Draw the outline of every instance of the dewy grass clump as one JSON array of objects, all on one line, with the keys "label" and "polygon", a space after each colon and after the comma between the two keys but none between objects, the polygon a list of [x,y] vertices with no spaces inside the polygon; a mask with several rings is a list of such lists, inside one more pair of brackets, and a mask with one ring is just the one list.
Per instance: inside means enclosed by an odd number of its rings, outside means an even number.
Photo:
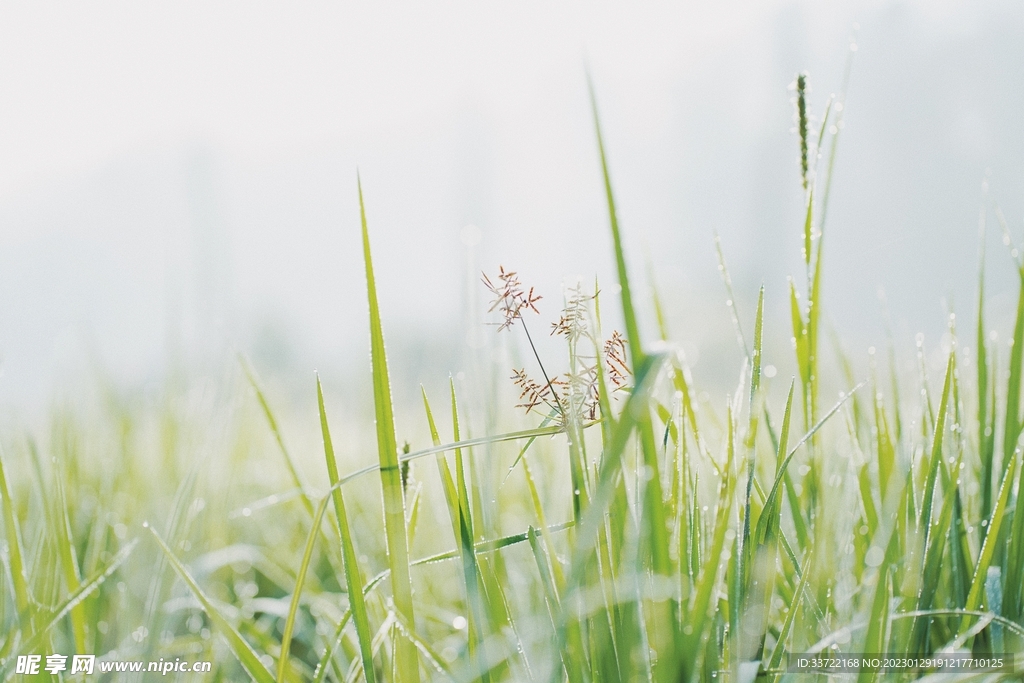
[{"label": "dewy grass clump", "polygon": [[[442,412],[423,391],[424,428],[409,436],[431,446],[400,452],[362,188],[359,193],[370,322],[376,464],[360,469],[338,457],[320,379],[315,381],[325,473],[315,493],[290,451],[269,399],[245,365],[264,422],[253,422],[200,394],[147,412],[113,400],[103,418],[84,422],[69,414],[56,414],[45,451],[16,436],[0,458],[4,550],[0,589],[0,660],[6,678],[31,654],[95,654],[102,661],[212,661],[214,680],[301,681],[745,681],[790,679],[802,659],[860,653],[903,662],[901,672],[861,658],[837,674],[861,681],[918,677],[940,670],[942,658],[991,665],[977,677],[1004,678],[1024,646],[1024,536],[1021,389],[1024,355],[1024,262],[1012,347],[1003,359],[985,330],[983,286],[979,288],[975,378],[966,377],[966,352],[953,340],[937,386],[922,376],[913,391],[877,366],[859,383],[842,356],[833,371],[820,352],[823,226],[838,130],[831,128],[827,167],[822,169],[832,98],[815,139],[809,131],[806,75],[796,81],[801,180],[806,200],[803,234],[804,286],[789,280],[790,320],[766,320],[763,288],[754,317],[752,345],[740,330],[747,322],[731,303],[744,357],[739,390],[719,410],[700,400],[683,357],[670,343],[644,343],[638,322],[600,129],[598,139],[625,334],[601,332],[598,288],[572,290],[550,332],[566,342],[568,371],[552,376],[536,348],[525,318],[540,298],[509,270],[484,278],[500,330],[521,326],[533,355],[530,368],[509,368],[529,429],[472,437],[453,383]],[[797,370],[783,402],[770,396],[762,378],[764,330],[791,329]],[[264,480],[257,442],[268,428],[279,452],[275,477]],[[835,406],[820,399],[824,375],[848,384]]]}]

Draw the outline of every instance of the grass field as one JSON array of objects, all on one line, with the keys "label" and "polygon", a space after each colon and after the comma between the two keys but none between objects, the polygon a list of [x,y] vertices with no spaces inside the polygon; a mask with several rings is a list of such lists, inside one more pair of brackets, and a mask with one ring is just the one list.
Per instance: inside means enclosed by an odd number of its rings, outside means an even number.
[{"label": "grass field", "polygon": [[[788,285],[792,315],[766,321],[763,289],[753,316],[731,307],[744,358],[734,393],[720,406],[704,401],[664,324],[660,302],[632,287],[595,105],[597,140],[619,287],[570,290],[560,320],[544,320],[533,311],[536,294],[511,271],[486,274],[497,335],[519,335],[529,350],[538,334],[563,339],[563,357],[523,356],[523,367],[508,369],[521,400],[489,407],[510,430],[476,435],[467,428],[479,407],[451,392],[423,397],[419,418],[397,430],[387,360],[371,256],[372,206],[358,187],[370,318],[373,425],[331,412],[332,398],[312,376],[308,389],[317,396],[319,433],[299,436],[274,412],[277,401],[244,359],[218,384],[126,398],[110,388],[87,410],[55,410],[43,434],[4,434],[0,465],[4,548],[0,592],[0,655],[4,676],[14,675],[18,654],[93,653],[105,660],[211,660],[213,674],[172,674],[181,680],[332,681],[743,681],[811,678],[788,673],[789,655],[800,653],[881,653],[906,658],[956,652],[983,656],[1024,651],[1024,538],[1021,389],[1024,354],[1024,263],[1015,249],[1021,287],[1011,345],[997,344],[985,322],[984,261],[978,288],[978,316],[965,340],[952,319],[942,367],[930,367],[919,343],[920,375],[904,377],[882,353],[870,355],[867,377],[856,376],[852,360],[824,348],[821,303],[828,198],[841,112],[831,101],[811,131],[803,75],[796,89],[802,184],[806,200],[802,271]],[[792,331],[794,358],[762,359],[764,328]],[[374,435],[355,442],[376,445],[373,462],[350,458],[353,430]],[[868,667],[845,675],[863,682],[943,673],[882,674]],[[769,392],[768,362],[796,372]],[[601,309],[619,309],[623,330],[601,329]],[[637,313],[640,298],[656,319],[642,325]],[[144,680],[147,674],[111,673],[108,680]],[[723,257],[722,271],[729,301],[735,300]]]}]

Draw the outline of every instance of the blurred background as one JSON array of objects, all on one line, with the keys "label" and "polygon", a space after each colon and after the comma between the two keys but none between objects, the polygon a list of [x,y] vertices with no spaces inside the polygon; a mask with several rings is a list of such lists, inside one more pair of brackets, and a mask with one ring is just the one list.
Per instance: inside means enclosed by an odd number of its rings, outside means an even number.
[{"label": "blurred background", "polygon": [[885,346],[888,326],[900,341],[922,334],[935,347],[954,307],[966,334],[975,309],[980,209],[989,203],[989,290],[997,306],[992,325],[1006,327],[1017,285],[990,208],[998,201],[1016,238],[1024,227],[1024,8],[1017,2],[867,1],[836,4],[788,1],[611,5],[602,3],[431,4],[211,2],[2,4],[0,16],[0,406],[29,413],[97,369],[126,386],[158,382],[173,366],[213,367],[241,349],[265,376],[294,377],[308,395],[314,367],[338,382],[369,375],[367,318],[358,230],[357,168],[365,191],[385,327],[400,392],[468,371],[466,351],[493,343],[479,271],[509,266],[543,294],[544,320],[556,319],[565,282],[615,282],[586,78],[593,77],[632,271],[660,289],[674,337],[682,341],[697,376],[733,383],[739,359],[712,241],[717,232],[730,265],[741,314],[750,328],[758,286],[767,286],[769,338],[788,360],[787,274],[804,284],[800,251],[803,205],[790,83],[801,69],[810,72],[812,114],[819,118],[855,47],[826,228],[825,301],[829,321],[859,363],[870,344]]}]

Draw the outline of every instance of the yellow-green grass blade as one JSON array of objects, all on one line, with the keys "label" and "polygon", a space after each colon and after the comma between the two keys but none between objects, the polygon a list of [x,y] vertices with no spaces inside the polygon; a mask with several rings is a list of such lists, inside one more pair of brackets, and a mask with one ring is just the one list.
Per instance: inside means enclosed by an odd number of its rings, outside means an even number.
[{"label": "yellow-green grass blade", "polygon": [[[1001,526],[1013,486],[1013,480],[1020,457],[1015,457],[1004,475],[994,507],[988,520],[988,531],[981,549],[971,585],[964,607],[967,611],[977,610],[983,608],[985,584],[996,550]],[[965,619],[961,625],[958,637],[964,636],[969,627],[970,620]]]},{"label": "yellow-green grass blade", "polygon": [[[881,655],[887,652],[889,624],[889,614],[891,595],[890,574],[886,563],[879,567],[878,577],[872,604],[870,617],[862,651],[872,655]],[[874,668],[862,667],[858,675],[858,683],[870,683],[878,679],[878,671]]]},{"label": "yellow-green grass blade", "polygon": [[[922,611],[930,610],[933,606],[937,590],[940,584],[944,551],[952,520],[957,482],[956,477],[949,477],[943,497],[943,504],[937,521],[927,538],[917,603],[917,610]],[[927,644],[931,621],[925,619],[915,620],[915,652],[926,655],[929,651]],[[954,472],[959,471],[960,458],[957,459]],[[927,517],[922,523],[932,526]],[[937,424],[942,424],[941,418]],[[941,462],[940,467],[946,466]]]},{"label": "yellow-green grass blade", "polygon": [[740,563],[739,574],[743,587],[746,583],[751,550],[748,548],[751,529],[751,501],[755,477],[756,451],[756,439],[759,411],[754,408],[760,384],[762,349],[764,301],[764,286],[760,290],[755,320],[754,345],[751,361],[751,373],[748,406],[749,422],[744,444],[747,462],[747,473],[742,536],[741,537],[741,553],[737,559]]},{"label": "yellow-green grass blade", "polygon": [[[1006,551],[1006,560],[1004,592],[1003,597],[1003,615],[1020,623],[1024,614],[1024,598],[1021,584],[1024,580],[1024,467],[1021,467],[1021,474],[1018,489],[1016,508],[1014,514]],[[1006,472],[1011,468],[1007,464]],[[989,533],[995,536],[991,529]],[[1018,645],[1024,645],[1023,641]]]},{"label": "yellow-green grass blade", "polygon": [[627,339],[629,344],[633,368],[638,367],[644,354],[631,293],[626,261],[620,231],[603,138],[599,118],[595,91],[592,83],[588,81],[592,110],[610,224],[617,272],[620,288],[620,294]]},{"label": "yellow-green grass blade", "polygon": [[187,569],[175,555],[156,531],[150,526],[151,533],[163,551],[168,560],[202,606],[209,619],[225,638],[233,653],[250,676],[258,683],[275,683],[275,677],[266,667],[250,644],[242,636],[234,626],[220,612],[203,591]]},{"label": "yellow-green grass blade", "polygon": [[[436,454],[436,460],[448,509],[454,537],[458,543],[460,538],[459,521],[460,516],[459,507],[459,495],[445,454],[442,450]],[[421,385],[421,394],[433,444],[438,447],[442,446],[440,438],[425,389]],[[531,439],[528,443],[532,443]]]},{"label": "yellow-green grass blade", "polygon": [[[654,573],[666,576],[671,574],[671,561],[662,492],[656,442],[649,412],[645,406],[636,423],[639,435],[645,470],[649,474],[645,488],[642,529],[647,541]],[[596,97],[591,83],[590,92],[594,121],[608,210],[624,320],[633,368],[638,369],[645,358],[632,296],[624,251],[597,108]],[[658,668],[666,674],[659,674],[659,679],[663,678],[671,668],[671,649],[667,643],[653,643],[652,647],[662,653],[666,665]],[[651,609],[660,610],[662,606],[654,605]]]},{"label": "yellow-green grass blade", "polygon": [[[488,612],[484,606],[483,592],[483,580],[476,556],[472,504],[466,482],[467,474],[462,449],[455,449],[456,471],[456,489],[458,505],[458,536],[465,588],[472,621],[471,628],[472,654],[481,667],[479,673],[480,679],[486,683],[490,682],[490,672],[483,666],[486,661],[484,621]],[[457,400],[454,382],[450,377],[450,391],[453,428],[453,437],[456,443],[461,440]]]},{"label": "yellow-green grass blade", "polygon": [[302,504],[310,516],[314,511],[314,505],[303,484],[294,461],[284,442],[283,436],[273,411],[257,379],[254,371],[246,359],[240,355],[239,360],[247,379],[254,391],[268,425],[283,456],[288,470],[294,484],[301,493]]},{"label": "yellow-green grass blade", "polygon": [[277,678],[277,683],[285,683],[288,668],[289,656],[294,627],[300,604],[302,592],[312,557],[321,522],[332,497],[328,495],[323,498],[315,510],[310,530],[307,537],[302,558],[296,575],[296,579],[283,631],[280,654],[278,659]]},{"label": "yellow-green grass blade", "polygon": [[16,608],[22,624],[32,623],[33,618],[33,610],[25,570],[23,549],[19,525],[4,465],[5,454],[0,446],[0,496],[2,496],[2,510],[8,549],[8,559]]},{"label": "yellow-green grass blade", "polygon": [[954,364],[954,357],[951,353],[947,363],[944,382],[930,448],[926,481],[919,525],[924,531],[924,541],[927,545],[931,533],[933,502],[935,486],[939,471],[943,466],[942,457],[944,436]]},{"label": "yellow-green grass blade", "polygon": [[317,376],[317,396],[326,464],[341,542],[346,584],[351,612],[357,635],[366,683],[374,683],[376,675],[373,663],[371,644],[372,634],[363,594],[363,581],[342,491],[333,444],[325,409],[323,393],[319,376]]},{"label": "yellow-green grass blade", "polygon": [[[785,651],[803,601],[803,595],[811,572],[810,568],[812,555],[808,552],[795,590],[790,604],[789,611],[786,616],[770,660],[766,670],[771,671],[779,671]],[[780,677],[775,674],[775,681]]]},{"label": "yellow-green grass blade", "polygon": [[[409,571],[404,499],[396,438],[389,376],[378,300],[371,255],[370,242],[361,182],[357,180],[370,320],[371,358],[378,451],[385,518],[385,526],[389,566],[391,570],[391,584],[395,608],[409,624],[415,624],[411,579]],[[396,660],[400,683],[419,683],[419,667],[416,649],[406,638],[397,642]]]},{"label": "yellow-green grass blade", "polygon": [[1024,271],[1020,276],[1020,286],[1013,338],[1013,345],[1010,349],[1010,360],[1005,409],[1005,418],[1003,434],[1003,469],[1005,470],[1011,459],[1021,432],[1020,403],[1020,397],[1022,374],[1022,360],[1024,360]]},{"label": "yellow-green grass blade", "polygon": [[890,433],[890,429],[884,408],[879,397],[879,391],[875,388],[872,399],[874,413],[876,437],[876,452],[880,493],[884,501],[887,492],[895,465],[896,453]]},{"label": "yellow-green grass blade", "polygon": [[812,417],[810,413],[810,373],[808,329],[803,317],[795,284],[790,277],[789,282],[792,331],[795,348],[797,365],[801,381],[801,385],[804,398],[803,405],[805,428],[812,424]]},{"label": "yellow-green grass blade", "polygon": [[814,262],[812,279],[810,284],[807,317],[807,347],[809,370],[810,402],[809,409],[812,422],[817,418],[817,400],[819,379],[817,362],[820,321],[822,306],[822,289],[823,237],[819,237]]},{"label": "yellow-green grass blade", "polygon": [[[979,267],[977,309],[976,340],[977,406],[978,450],[981,468],[980,478],[981,494],[981,518],[986,519],[991,511],[994,478],[993,474],[994,434],[988,432],[989,365],[987,355],[987,336],[985,330],[984,314],[985,296],[985,212],[984,207],[981,212],[980,223]],[[993,402],[991,409],[994,414],[996,408]],[[987,534],[987,529],[982,528],[982,535]]]},{"label": "yellow-green grass blade", "polygon": [[[61,469],[57,463],[54,479],[56,484],[58,509],[53,520],[56,533],[56,542],[61,561],[65,581],[69,594],[75,593],[82,582],[72,534],[66,493]],[[71,609],[70,615],[76,651],[80,653],[86,653],[87,622],[83,604],[79,603]]]},{"label": "yellow-green grass blade", "polygon": [[[708,612],[717,587],[722,566],[722,553],[725,546],[726,532],[730,525],[734,495],[735,477],[732,473],[735,448],[729,448],[727,461],[719,487],[718,501],[715,510],[715,524],[710,546],[700,575],[697,580],[687,619],[680,638],[680,656],[681,680],[689,680],[693,677],[700,652],[710,631],[713,620],[709,618]],[[729,418],[729,430],[732,431],[732,418],[730,413]]]},{"label": "yellow-green grass blade", "polygon": [[[762,513],[758,520],[754,540],[755,545],[766,545],[779,533],[782,508],[779,487],[773,486],[765,501]],[[791,382],[784,411],[782,426],[779,434],[778,447],[776,457],[777,469],[781,471],[787,452],[792,413],[792,405],[795,387],[795,382]]]}]

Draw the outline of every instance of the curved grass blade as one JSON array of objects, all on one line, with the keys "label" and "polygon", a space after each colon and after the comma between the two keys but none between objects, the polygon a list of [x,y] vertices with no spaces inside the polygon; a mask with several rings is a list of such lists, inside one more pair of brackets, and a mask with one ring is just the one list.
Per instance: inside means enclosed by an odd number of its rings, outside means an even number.
[{"label": "curved grass blade", "polygon": [[298,570],[282,637],[280,654],[278,660],[277,683],[285,683],[292,637],[306,575],[307,575],[316,540],[319,534],[319,527],[327,508],[328,504],[331,500],[331,496],[325,496],[315,510],[309,534],[307,536],[304,550],[300,565]]},{"label": "curved grass blade", "polygon": [[252,647],[241,635],[238,631],[219,611],[205,594],[185,567],[155,530],[150,526],[151,533],[178,574],[183,579],[199,602],[215,627],[222,633],[239,662],[251,677],[258,683],[276,683],[274,676],[263,663]]},{"label": "curved grass blade", "polygon": [[[965,611],[977,610],[982,607],[985,583],[996,549],[998,542],[1000,528],[1013,485],[1013,480],[1020,457],[1015,457],[1003,478],[995,505],[991,513],[988,524],[988,532],[983,543],[968,596],[964,606]],[[958,634],[958,638],[965,635],[969,627],[969,620],[964,620]]]}]

